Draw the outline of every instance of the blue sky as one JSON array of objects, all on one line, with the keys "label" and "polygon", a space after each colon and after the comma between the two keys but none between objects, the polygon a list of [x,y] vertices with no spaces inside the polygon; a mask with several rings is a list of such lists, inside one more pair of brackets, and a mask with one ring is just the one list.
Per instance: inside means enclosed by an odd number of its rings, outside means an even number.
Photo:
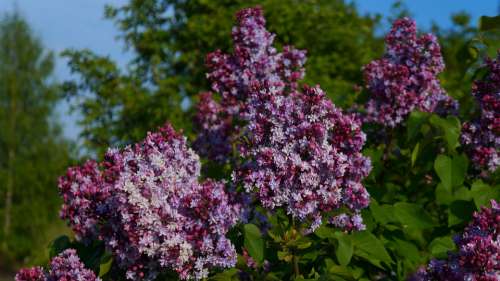
[{"label": "blue sky", "polygon": [[[8,12],[16,7],[28,21],[37,35],[41,38],[45,46],[57,53],[67,48],[74,48],[79,49],[88,48],[101,55],[108,55],[122,65],[126,64],[128,56],[123,49],[123,44],[116,41],[117,31],[112,22],[103,19],[103,10],[104,4],[120,5],[129,1],[123,0],[0,0],[0,13]],[[406,4],[420,27],[427,28],[434,22],[444,27],[451,26],[450,15],[456,12],[465,11],[472,15],[474,23],[482,15],[496,15],[499,11],[500,0],[406,0]],[[379,13],[386,16],[390,13],[393,0],[355,0],[361,13]],[[78,117],[67,112],[68,104],[62,103],[58,108],[58,114],[64,126],[64,131],[66,136],[73,139],[77,138],[79,131],[76,121]],[[58,58],[56,64],[55,79],[62,81],[72,77],[63,59]]]}]

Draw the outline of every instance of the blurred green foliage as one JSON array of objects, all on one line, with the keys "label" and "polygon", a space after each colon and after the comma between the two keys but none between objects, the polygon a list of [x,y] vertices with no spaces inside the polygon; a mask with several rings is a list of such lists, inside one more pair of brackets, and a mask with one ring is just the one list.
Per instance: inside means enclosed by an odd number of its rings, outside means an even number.
[{"label": "blurred green foliage", "polygon": [[65,84],[66,93],[75,99],[76,108],[83,112],[81,123],[87,147],[101,154],[109,145],[113,146],[141,139],[147,131],[162,124],[167,120],[189,132],[191,124],[190,115],[191,104],[196,101],[196,94],[210,89],[205,77],[204,59],[207,54],[218,49],[228,51],[231,45],[230,35],[235,12],[244,7],[260,5],[264,8],[268,28],[278,35],[275,40],[279,48],[289,43],[308,52],[307,75],[304,82],[321,85],[336,103],[348,107],[356,97],[353,93],[354,85],[362,83],[361,67],[382,52],[382,40],[373,34],[380,17],[360,16],[354,6],[338,0],[283,1],[279,0],[253,1],[217,1],[195,0],[191,1],[151,0],[134,0],[121,7],[106,7],[106,16],[115,22],[121,32],[121,39],[133,56],[126,70],[119,69],[109,58],[99,56],[88,50],[68,50],[64,55],[70,59],[70,67],[81,78]]},{"label": "blurred green foliage", "polygon": [[57,213],[60,203],[57,193],[57,178],[69,164],[70,146],[61,136],[61,130],[53,118],[53,108],[60,97],[57,85],[50,81],[54,63],[54,55],[46,51],[39,40],[35,37],[25,20],[15,12],[4,16],[0,20],[0,226],[0,267],[8,267],[13,265],[39,262],[46,259],[47,246],[54,233],[62,231],[64,225],[59,222]]}]

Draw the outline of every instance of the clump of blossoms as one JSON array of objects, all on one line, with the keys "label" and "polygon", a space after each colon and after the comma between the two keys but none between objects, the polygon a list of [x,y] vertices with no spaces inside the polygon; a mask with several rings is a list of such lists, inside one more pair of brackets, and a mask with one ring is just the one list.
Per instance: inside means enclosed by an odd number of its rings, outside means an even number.
[{"label": "clump of blossoms", "polygon": [[297,81],[303,78],[304,74],[305,52],[286,45],[280,54],[272,45],[275,35],[266,30],[264,17],[260,8],[244,9],[237,13],[237,24],[232,31],[234,54],[224,54],[220,50],[207,55],[206,63],[209,70],[207,76],[211,83],[212,90],[220,94],[220,102],[215,101],[213,93],[205,93],[200,95],[195,122],[198,133],[198,138],[194,144],[195,149],[203,156],[219,162],[224,162],[230,158],[233,145],[239,138],[241,131],[240,120],[247,110],[248,100],[255,87],[262,85],[278,89],[296,89]]},{"label": "clump of blossoms", "polygon": [[459,252],[450,253],[447,260],[432,260],[426,268],[422,268],[409,280],[418,281],[438,281],[442,280],[453,281],[471,280],[478,281],[496,281],[500,280],[500,204],[493,200],[491,202],[492,208],[482,207],[481,211],[474,214],[472,222],[466,227],[463,233],[455,238],[455,242]]},{"label": "clump of blossoms", "polygon": [[340,109],[336,108],[319,87],[304,86],[303,92],[293,91],[286,95],[278,89],[263,87],[252,95],[247,118],[248,124],[245,128],[245,141],[240,151],[245,160],[243,164],[233,175],[235,180],[243,182],[245,189],[250,192],[255,191],[257,197],[265,208],[285,207],[289,215],[302,221],[307,220],[313,221],[309,230],[317,228],[322,222],[323,214],[331,213],[330,222],[340,228],[347,230],[360,230],[364,228],[359,211],[369,205],[369,195],[360,181],[369,174],[371,167],[369,159],[363,156],[360,151],[365,141],[365,136],[360,127],[360,121],[353,115],[344,114]]},{"label": "clump of blossoms", "polygon": [[83,280],[88,281],[99,281],[100,279],[90,270],[85,268],[83,263],[81,262],[74,249],[67,249],[51,260],[49,269],[46,273],[41,267],[35,267],[28,269],[21,269],[15,277],[16,281],[77,281]]},{"label": "clump of blossoms", "polygon": [[500,164],[499,150],[500,144],[500,52],[496,60],[487,59],[486,66],[489,72],[483,80],[477,81],[473,84],[472,94],[480,105],[481,114],[479,118],[471,122],[464,123],[462,127],[461,141],[464,146],[467,153],[477,168],[485,168],[492,172],[494,172]]},{"label": "clump of blossoms", "polygon": [[[360,182],[370,172],[370,161],[359,153],[366,139],[360,128],[360,123],[354,115],[346,115],[336,108],[319,87],[304,87],[304,93],[298,91],[297,81],[304,76],[305,52],[286,46],[281,54],[271,45],[275,36],[266,30],[261,8],[251,8],[240,11],[237,15],[237,26],[233,28],[234,53],[230,55],[218,51],[208,56],[207,63],[210,70],[207,76],[212,83],[212,89],[220,94],[220,102],[213,101],[212,94],[202,94],[197,119],[202,129],[201,140],[206,149],[200,150],[216,152],[223,146],[226,151],[236,142],[242,159],[233,175],[233,180],[242,184],[247,191],[253,193],[263,206],[269,209],[284,207],[293,218],[311,222],[310,231],[322,224],[323,214],[329,213],[332,223],[346,230],[364,229],[359,210],[368,206],[369,194]],[[210,135],[214,141],[208,141]]]},{"label": "clump of blossoms", "polygon": [[66,219],[80,240],[95,239],[103,240],[106,246],[114,255],[119,266],[127,270],[127,278],[133,280],[154,278],[158,272],[165,268],[176,271],[181,279],[201,279],[208,276],[208,270],[213,267],[233,267],[236,262],[236,253],[233,245],[224,235],[236,223],[239,215],[239,206],[230,202],[223,183],[210,180],[199,183],[200,163],[198,155],[186,147],[186,140],[168,124],[155,133],[149,133],[142,142],[121,150],[113,149],[109,150],[101,164],[91,161],[80,167],[69,168],[66,176],[60,178],[59,187],[64,200],[61,216]]},{"label": "clump of blossoms", "polygon": [[415,22],[407,17],[395,21],[390,32],[385,36],[386,50],[384,57],[373,61],[364,67],[364,74],[366,85],[370,93],[370,98],[366,105],[366,121],[373,122],[389,127],[395,127],[400,123],[414,110],[429,112],[435,112],[443,115],[456,112],[458,108],[458,103],[446,94],[444,90],[440,85],[437,75],[444,69],[444,64],[437,38],[431,34],[426,34],[418,36]]}]

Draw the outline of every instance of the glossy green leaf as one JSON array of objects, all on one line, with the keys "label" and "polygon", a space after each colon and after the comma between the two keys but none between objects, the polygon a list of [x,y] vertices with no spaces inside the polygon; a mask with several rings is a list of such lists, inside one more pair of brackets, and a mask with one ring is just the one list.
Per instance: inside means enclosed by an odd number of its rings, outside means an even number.
[{"label": "glossy green leaf", "polygon": [[394,211],[393,206],[389,205],[379,205],[376,201],[372,201],[370,205],[371,214],[372,214],[374,219],[379,223],[383,225],[384,225],[391,222],[397,221],[397,220],[394,215]]},{"label": "glossy green leaf", "polygon": [[445,186],[442,182],[438,184],[435,190],[435,195],[437,203],[438,203],[442,205],[449,205],[454,200],[452,190],[445,188]]},{"label": "glossy green leaf", "polygon": [[446,258],[449,251],[454,250],[455,246],[454,242],[451,237],[446,236],[444,237],[440,237],[436,238],[429,244],[429,248],[433,257],[438,258]]},{"label": "glossy green leaf", "polygon": [[382,268],[381,262],[389,264],[393,262],[383,244],[376,236],[369,232],[365,231],[352,233],[351,238],[353,243],[354,249],[354,255],[358,256],[381,268]]},{"label": "glossy green leaf", "polygon": [[398,219],[400,223],[407,227],[421,229],[430,228],[434,226],[435,224],[431,217],[423,208],[423,207],[417,204],[403,202],[399,202],[394,205],[394,214]]},{"label": "glossy green leaf", "polygon": [[69,237],[65,235],[62,235],[52,241],[49,247],[49,252],[50,258],[57,256],[57,255],[65,250],[65,249],[70,248],[71,244]]},{"label": "glossy green leaf", "polygon": [[414,148],[411,155],[411,166],[413,167],[415,163],[418,156],[419,151],[420,147],[420,143],[417,143]]},{"label": "glossy green leaf", "polygon": [[432,115],[430,119],[430,123],[436,127],[438,127],[443,133],[443,139],[447,142],[448,151],[453,152],[455,148],[459,146],[459,138],[461,130],[461,124],[458,118],[453,116],[449,116],[445,119],[440,117],[436,115]]},{"label": "glossy green leaf", "polygon": [[256,225],[252,224],[244,224],[244,246],[247,250],[251,257],[255,259],[259,263],[264,260],[264,242],[261,235],[260,229]]},{"label": "glossy green leaf", "polygon": [[434,163],[434,168],[443,185],[445,189],[451,192],[453,187],[461,185],[464,181],[468,165],[468,159],[463,155],[457,155],[452,158],[448,156],[443,155],[439,155],[436,159]]},{"label": "glossy green leaf", "polygon": [[342,235],[338,237],[338,246],[336,250],[336,255],[337,259],[341,265],[345,266],[349,264],[350,261],[353,254],[353,245],[350,236],[346,235]]},{"label": "glossy green leaf", "polygon": [[490,203],[488,202],[493,199],[500,200],[500,186],[497,186],[493,187],[487,184],[480,180],[478,180],[473,183],[471,187],[471,195],[473,198],[477,209],[481,209],[481,206],[486,206]]},{"label": "glossy green leaf", "polygon": [[219,281],[227,281],[238,280],[237,275],[239,271],[235,268],[231,268],[231,269],[226,270],[215,275],[208,280]]},{"label": "glossy green leaf", "polygon": [[101,259],[100,263],[99,272],[99,277],[101,277],[108,273],[111,268],[113,262],[113,258],[111,253],[106,253]]},{"label": "glossy green leaf", "polygon": [[394,246],[397,248],[395,249],[399,256],[409,260],[413,262],[415,264],[420,262],[421,258],[421,256],[418,249],[413,243],[400,239],[395,238],[397,239],[394,239]]}]

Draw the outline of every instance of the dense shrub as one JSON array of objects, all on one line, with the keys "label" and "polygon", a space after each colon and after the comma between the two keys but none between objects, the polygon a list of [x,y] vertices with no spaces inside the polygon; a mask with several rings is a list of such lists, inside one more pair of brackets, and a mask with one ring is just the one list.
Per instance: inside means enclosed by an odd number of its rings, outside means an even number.
[{"label": "dense shrub", "polygon": [[[233,34],[234,49],[230,55],[217,50],[207,56],[208,76],[213,92],[202,93],[195,120],[198,132],[193,142],[203,161],[189,148],[185,137],[167,125],[135,145],[109,150],[101,163],[90,161],[80,167],[70,168],[59,184],[64,203],[61,214],[76,234],[75,241],[63,236],[54,241],[51,254],[58,260],[67,258],[69,263],[83,271],[75,256],[76,251],[87,268],[104,280],[169,280],[173,279],[248,280],[403,280],[410,277],[419,280],[498,280],[500,275],[498,236],[500,221],[496,200],[500,199],[498,183],[498,60],[489,60],[478,70],[472,93],[480,105],[478,117],[458,115],[457,102],[445,94],[438,77],[444,66],[437,39],[431,35],[417,36],[416,24],[408,18],[397,20],[386,38],[386,54],[364,67],[366,83],[356,107],[344,111],[334,105],[319,86],[298,85],[304,74],[305,52],[285,45],[280,52],[272,44],[275,36],[266,30],[261,8],[249,8],[239,12]],[[19,272],[18,280],[45,280],[43,268],[33,268]],[[78,280],[69,276],[58,280]],[[469,154],[473,163],[469,169]]]}]

